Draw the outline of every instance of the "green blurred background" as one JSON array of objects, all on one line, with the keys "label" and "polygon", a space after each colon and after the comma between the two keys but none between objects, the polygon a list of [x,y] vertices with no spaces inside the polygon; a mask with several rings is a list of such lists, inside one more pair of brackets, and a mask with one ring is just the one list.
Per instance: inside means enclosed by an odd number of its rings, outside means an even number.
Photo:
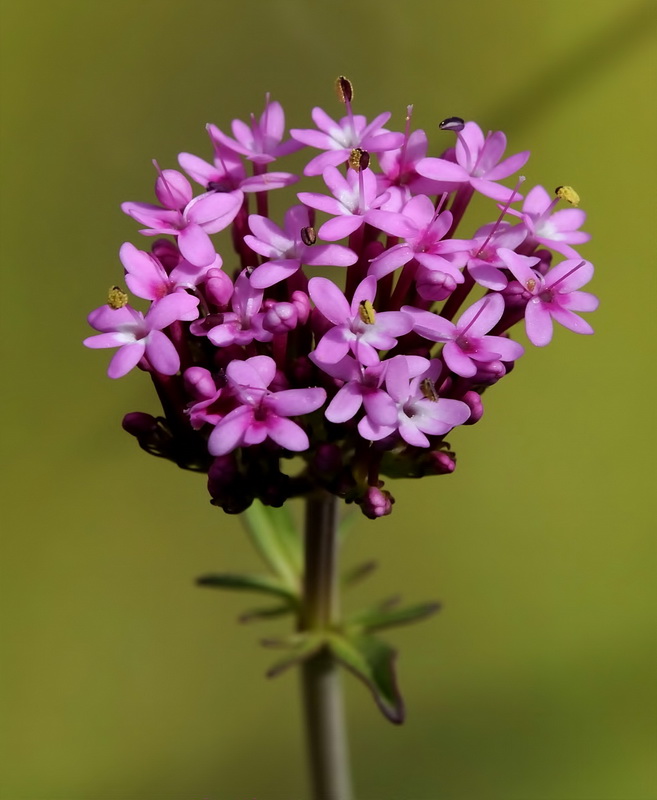
[{"label": "green blurred background", "polygon": [[209,506],[203,478],[146,456],[119,426],[125,411],[157,409],[149,385],[140,373],[112,383],[105,376],[108,354],[84,350],[85,317],[120,277],[117,249],[124,240],[144,243],[118,203],[151,198],[154,157],[171,167],[179,150],[207,153],[205,122],[221,125],[261,109],[265,90],[284,103],[290,126],[307,127],[313,104],[339,114],[331,83],[340,72],[354,80],[358,111],[370,115],[389,109],[400,126],[406,103],[415,103],[415,124],[429,130],[436,154],[445,145],[435,123],[453,113],[508,132],[510,150],[532,149],[527,182],[577,187],[594,241],[581,250],[598,268],[592,289],[601,297],[594,338],[558,331],[551,348],[529,351],[510,378],[488,394],[483,422],[449,437],[460,459],[454,476],[395,484],[396,512],[382,522],[359,522],[344,554],[348,564],[375,555],[383,568],[349,603],[401,591],[409,601],[441,598],[445,608],[436,619],[389,635],[401,649],[400,672],[409,711],[401,729],[385,723],[360,685],[346,679],[355,778],[360,800],[646,800],[657,797],[654,673],[657,666],[654,521],[655,147],[656,2],[581,0],[433,3],[275,1],[271,2],[2,2],[3,197],[2,222],[5,476],[3,480],[3,800],[304,800],[305,784],[296,676],[292,672],[270,683],[262,676],[272,657],[255,640],[285,626],[242,627],[234,621],[249,599],[195,589],[192,579],[202,572],[255,567],[238,521]]}]

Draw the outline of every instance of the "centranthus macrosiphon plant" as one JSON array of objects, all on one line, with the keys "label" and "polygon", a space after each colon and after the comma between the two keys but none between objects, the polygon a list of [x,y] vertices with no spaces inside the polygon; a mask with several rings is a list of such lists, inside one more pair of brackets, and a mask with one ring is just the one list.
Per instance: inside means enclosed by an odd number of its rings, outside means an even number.
[{"label": "centranthus macrosiphon plant", "polygon": [[[249,535],[270,569],[267,575],[207,574],[197,580],[203,586],[254,591],[275,598],[275,605],[246,612],[244,620],[296,615],[296,632],[285,638],[263,642],[286,651],[267,675],[300,665],[313,799],[351,799],[345,727],[336,665],[345,666],[368,686],[385,717],[399,724],[405,714],[395,675],[395,650],[372,633],[423,618],[437,610],[436,602],[401,608],[388,601],[343,618],[337,600],[338,498],[357,504],[369,519],[390,515],[394,501],[383,478],[439,476],[453,472],[456,458],[445,438],[457,426],[475,424],[483,415],[483,392],[508,374],[525,350],[508,332],[523,321],[529,343],[540,348],[551,342],[554,321],[579,334],[593,331],[577,312],[594,311],[598,299],[581,289],[591,279],[594,267],[573,248],[589,240],[575,190],[561,185],[552,196],[539,184],[526,191],[520,171],[529,159],[528,151],[505,157],[506,136],[499,131],[484,134],[476,122],[451,116],[438,123],[441,155],[430,155],[426,132],[412,128],[412,107],[408,107],[403,131],[388,130],[389,112],[368,120],[352,111],[352,83],[339,77],[336,88],[346,113],[337,122],[319,107],[311,111],[314,128],[285,130],[284,109],[267,95],[262,116],[232,122],[232,137],[210,123],[207,159],[186,152],[178,155],[180,170],[156,166],[155,203],[125,202],[122,210],[143,226],[141,233],[154,239],[149,250],[125,242],[119,252],[128,291],[148,307],[138,311],[120,286],[111,287],[107,303],[89,314],[89,324],[100,333],[84,340],[90,348],[116,348],[107,373],[117,379],[136,367],[151,375],[163,414],[127,413],[122,424],[147,452],[172,460],[181,467],[207,473],[211,502],[229,513],[243,513]],[[466,213],[475,194],[490,206],[490,222],[478,228],[468,224]],[[271,169],[275,161],[300,151],[309,153],[301,174]],[[284,504],[302,497],[306,511],[302,536]],[[269,192],[293,195],[285,213],[269,213]],[[346,586],[372,571],[368,562],[342,577]]]},{"label": "centranthus macrosiphon plant", "polygon": [[[594,267],[573,248],[590,238],[580,229],[586,215],[575,207],[579,198],[571,187],[558,187],[553,198],[541,185],[525,191],[523,176],[510,188],[500,183],[526,166],[528,151],[505,157],[506,137],[500,130],[484,134],[476,122],[449,116],[437,125],[448,144],[439,157],[429,155],[426,132],[413,128],[409,105],[403,132],[387,130],[388,112],[369,120],[353,112],[351,82],[340,77],[336,88],[347,113],[337,122],[319,107],[311,111],[314,128],[286,130],[282,105],[267,96],[262,116],[232,122],[232,137],[210,123],[208,160],[186,152],[178,155],[180,170],[156,166],[155,203],[125,202],[121,209],[144,227],[139,232],[154,239],[149,250],[125,242],[119,252],[128,291],[149,304],[145,313],[134,308],[122,288],[112,287],[107,303],[89,314],[89,324],[100,333],[84,340],[90,348],[117,348],[107,373],[117,379],[136,367],[151,375],[164,414],[128,413],[123,424],[146,451],[207,474],[212,502],[230,513],[242,512],[256,499],[271,507],[319,488],[358,505],[370,519],[390,514],[394,500],[382,477],[419,477],[452,473],[456,458],[445,438],[455,427],[476,423],[483,414],[482,393],[509,373],[525,349],[508,334],[523,318],[528,340],[539,348],[551,342],[554,320],[574,332],[589,334],[593,328],[576,313],[595,310],[597,298],[581,289],[591,278]],[[491,221],[476,230],[467,227],[466,211],[475,193],[489,199]],[[301,175],[271,169],[276,161],[302,149],[310,155]],[[269,193],[283,189],[293,195],[282,220],[269,215]],[[234,252],[218,251],[211,235],[229,230]],[[304,177],[321,176],[321,191],[296,191]]]}]

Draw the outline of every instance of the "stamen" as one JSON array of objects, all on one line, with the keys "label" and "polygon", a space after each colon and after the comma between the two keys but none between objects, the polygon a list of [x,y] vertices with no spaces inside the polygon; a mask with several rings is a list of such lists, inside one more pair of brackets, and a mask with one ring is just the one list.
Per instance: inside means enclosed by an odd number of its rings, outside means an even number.
[{"label": "stamen", "polygon": [[490,301],[488,298],[482,305],[473,318],[464,329],[461,330],[459,334],[459,339],[464,338],[467,332],[486,308]]},{"label": "stamen", "polygon": [[462,131],[465,125],[465,121],[462,118],[455,116],[449,117],[441,121],[438,126],[440,130],[444,130],[458,132]]},{"label": "stamen", "polygon": [[344,76],[339,76],[336,80],[335,85],[339,100],[346,105],[348,105],[352,102],[353,96],[353,86],[350,80]]},{"label": "stamen", "polygon": [[118,286],[114,285],[109,290],[107,303],[111,308],[116,310],[125,306],[128,302],[128,295]]},{"label": "stamen", "polygon": [[366,324],[371,325],[375,323],[375,310],[370,300],[364,300],[359,303],[359,315],[362,322]]},{"label": "stamen", "polygon": [[164,176],[163,171],[160,166],[157,160],[153,158],[152,162],[156,169],[168,193],[171,200],[173,206],[176,207],[176,201],[171,188],[168,182]]},{"label": "stamen", "polygon": [[315,244],[317,240],[317,236],[315,230],[312,226],[308,226],[301,229],[300,236],[302,243],[307,246],[311,246]]},{"label": "stamen", "polygon": [[436,390],[434,382],[429,379],[430,378],[426,378],[421,381],[420,386],[421,391],[424,397],[429,400],[433,402],[437,402],[439,398],[438,394]]},{"label": "stamen", "polygon": [[515,199],[515,195],[519,193],[519,189],[522,184],[526,180],[525,176],[519,176],[517,182],[509,199],[505,204],[490,233],[478,251],[475,257],[478,257],[482,254],[500,225],[503,218],[511,204]]},{"label": "stamen", "polygon": [[399,180],[403,176],[406,156],[407,149],[410,136],[410,126],[413,110],[413,104],[407,106],[405,122],[404,141],[401,150],[399,160]]},{"label": "stamen", "polygon": [[360,171],[361,172],[369,166],[370,158],[369,152],[361,148],[355,148],[351,151],[348,162],[350,168]]},{"label": "stamen", "polygon": [[578,207],[580,200],[578,193],[570,186],[560,186],[555,189],[555,195],[560,199],[564,200],[574,207]]},{"label": "stamen", "polygon": [[552,290],[568,277],[581,268],[585,263],[584,259],[559,279],[552,284],[551,283],[550,289]]}]

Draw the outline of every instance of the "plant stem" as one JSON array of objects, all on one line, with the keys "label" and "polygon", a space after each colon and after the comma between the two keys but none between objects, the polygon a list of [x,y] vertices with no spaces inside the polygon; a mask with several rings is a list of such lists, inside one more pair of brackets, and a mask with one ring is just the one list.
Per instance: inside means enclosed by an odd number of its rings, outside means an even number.
[{"label": "plant stem", "polygon": [[[329,651],[324,649],[301,664],[301,678],[312,795],[313,800],[351,800],[352,796],[344,708],[338,665]],[[324,491],[315,493],[307,499],[305,523],[305,565],[302,603],[299,622],[301,630],[319,631],[329,627],[339,621],[337,557],[338,553],[337,526],[337,498]]]}]

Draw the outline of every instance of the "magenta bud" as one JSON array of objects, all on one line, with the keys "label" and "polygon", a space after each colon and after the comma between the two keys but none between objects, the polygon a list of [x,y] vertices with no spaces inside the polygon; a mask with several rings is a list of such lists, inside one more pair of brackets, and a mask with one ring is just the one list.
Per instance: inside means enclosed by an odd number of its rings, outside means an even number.
[{"label": "magenta bud", "polygon": [[466,392],[460,399],[467,404],[470,409],[470,416],[464,424],[471,425],[479,421],[483,415],[484,410],[481,395],[474,391],[471,390]]},{"label": "magenta bud", "polygon": [[142,412],[132,412],[125,415],[122,422],[122,426],[125,431],[134,436],[139,437],[154,430],[157,424],[156,418],[149,414]]},{"label": "magenta bud", "polygon": [[206,296],[209,302],[219,307],[223,307],[227,306],[232,296],[234,288],[231,280],[228,275],[219,269],[213,268],[208,271],[205,286],[205,290]]},{"label": "magenta bud", "polygon": [[492,385],[504,376],[507,371],[504,365],[501,361],[493,361],[491,362],[479,362],[477,373],[472,379],[472,384],[477,385]]},{"label": "magenta bud", "polygon": [[294,305],[297,311],[298,317],[298,324],[303,325],[306,323],[309,317],[311,308],[309,296],[302,291],[296,290],[291,294],[291,301]]},{"label": "magenta bud", "polygon": [[390,514],[395,501],[390,492],[373,486],[369,486],[363,498],[359,502],[363,514],[370,519],[376,519]]},{"label": "magenta bud", "polygon": [[214,380],[211,374],[207,369],[200,367],[190,367],[184,373],[184,382],[186,391],[195,399],[200,401],[208,399],[214,396],[217,392],[217,388]]},{"label": "magenta bud", "polygon": [[155,193],[159,202],[166,208],[172,210],[182,210],[192,199],[193,194],[191,186],[183,174],[176,170],[168,169],[162,170],[156,181],[155,188]]},{"label": "magenta bud", "polygon": [[181,255],[175,243],[171,241],[163,239],[156,239],[151,246],[151,252],[160,262],[167,272],[171,272],[181,261]]},{"label": "magenta bud", "polygon": [[428,454],[427,463],[427,469],[425,474],[434,475],[450,474],[454,471],[456,466],[455,455],[452,451],[437,450]]},{"label": "magenta bud", "polygon": [[436,271],[423,269],[418,273],[416,285],[418,293],[424,300],[433,301],[440,301],[445,299],[451,295],[457,285],[453,277],[446,274],[438,270]]},{"label": "magenta bud", "polygon": [[270,306],[266,311],[263,318],[263,325],[264,329],[274,334],[282,334],[290,332],[296,328],[298,321],[298,312],[296,307],[293,303],[287,302],[278,302]]}]

